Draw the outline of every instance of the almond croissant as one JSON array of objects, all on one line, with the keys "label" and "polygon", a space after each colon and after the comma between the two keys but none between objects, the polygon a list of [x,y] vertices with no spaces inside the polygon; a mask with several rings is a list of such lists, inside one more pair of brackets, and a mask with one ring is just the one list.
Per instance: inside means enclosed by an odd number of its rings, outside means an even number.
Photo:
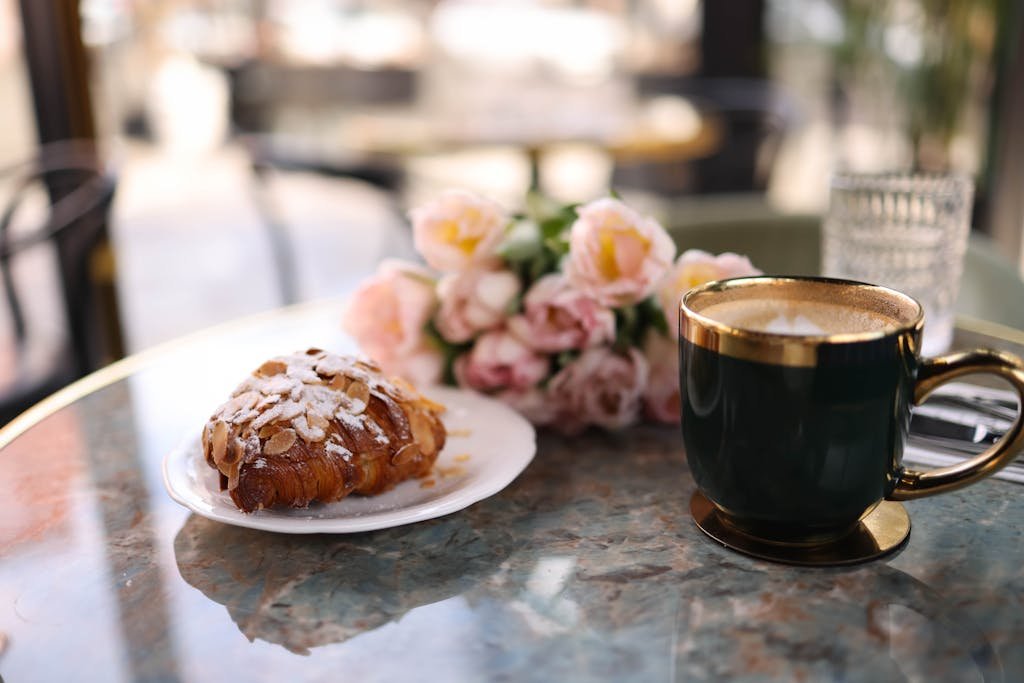
[{"label": "almond croissant", "polygon": [[264,363],[232,393],[232,397],[215,412],[202,431],[202,448],[208,464],[219,471],[221,491],[226,488],[235,504],[245,512],[278,506],[304,507],[313,501],[334,502],[352,493],[371,495],[387,491],[403,480],[428,474],[445,443],[446,433],[439,415],[445,408],[425,398],[403,380],[386,378],[375,364],[310,348],[307,352],[274,358]]}]

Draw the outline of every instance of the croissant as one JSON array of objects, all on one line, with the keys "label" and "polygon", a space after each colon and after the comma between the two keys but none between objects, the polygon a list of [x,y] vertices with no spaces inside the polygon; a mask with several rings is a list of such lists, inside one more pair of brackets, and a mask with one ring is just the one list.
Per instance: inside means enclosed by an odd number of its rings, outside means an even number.
[{"label": "croissant", "polygon": [[439,416],[445,408],[426,398],[402,379],[385,377],[374,363],[314,349],[268,360],[234,390],[229,400],[219,407],[205,425],[202,434],[203,453],[209,466],[218,470],[221,490],[227,490],[234,503],[245,513],[276,506],[306,507],[310,502],[334,502],[352,493],[372,495],[389,490],[404,480],[427,476],[446,441],[446,432]]}]

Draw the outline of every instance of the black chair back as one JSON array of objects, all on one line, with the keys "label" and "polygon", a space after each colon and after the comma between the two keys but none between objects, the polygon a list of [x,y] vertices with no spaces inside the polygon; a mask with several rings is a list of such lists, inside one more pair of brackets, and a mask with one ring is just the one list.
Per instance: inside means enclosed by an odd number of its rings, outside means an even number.
[{"label": "black chair back", "polygon": [[[34,161],[8,169],[5,175],[14,176],[13,190],[0,216],[0,279],[10,323],[9,353],[13,354],[14,377],[0,378],[0,425],[5,423],[52,392],[124,355],[116,299],[113,256],[106,231],[117,182],[113,174],[101,165],[92,146],[69,142],[45,146]],[[56,262],[59,326],[66,332],[55,353],[43,363],[30,364],[25,360],[36,341],[26,319],[26,307],[34,304],[33,292],[15,276],[15,263],[41,244],[49,247]],[[15,222],[33,191],[42,186],[50,200],[44,219],[25,230],[14,231]]]}]

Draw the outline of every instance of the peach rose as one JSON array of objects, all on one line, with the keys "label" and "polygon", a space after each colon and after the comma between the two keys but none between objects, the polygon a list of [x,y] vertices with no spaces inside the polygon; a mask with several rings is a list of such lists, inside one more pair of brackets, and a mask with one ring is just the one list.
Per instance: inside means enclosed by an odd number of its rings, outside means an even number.
[{"label": "peach rose", "polygon": [[554,376],[548,385],[549,403],[557,408],[559,416],[554,425],[569,433],[576,432],[591,424],[610,429],[619,429],[633,424],[639,416],[643,393],[647,384],[649,372],[647,363],[640,351],[632,348],[622,355],[607,347],[595,347],[588,350]]},{"label": "peach rose", "polygon": [[424,328],[437,305],[433,280],[429,273],[415,264],[394,260],[385,260],[379,266],[376,273],[358,288],[348,303],[343,314],[342,327],[355,339],[361,350],[386,368],[397,364],[399,360],[423,352],[425,345]]},{"label": "peach rose", "polygon": [[408,355],[392,358],[380,363],[382,369],[386,374],[399,376],[420,387],[441,383],[444,367],[444,360],[442,354],[432,346],[425,344]]},{"label": "peach rose", "polygon": [[654,421],[670,424],[676,424],[680,422],[679,355],[679,348],[674,336],[666,336],[652,329],[646,336],[643,350],[650,369],[649,380],[643,395],[645,416]]},{"label": "peach rose", "polygon": [[505,330],[486,332],[478,338],[471,349],[455,361],[454,372],[459,385],[482,391],[505,389],[525,390],[536,385],[547,375],[549,367],[548,358],[535,352],[517,337]]},{"label": "peach rose", "polygon": [[495,250],[502,237],[510,219],[496,203],[464,190],[448,190],[430,202],[410,212],[415,247],[431,266],[443,272],[455,272],[464,270],[473,265],[493,264],[497,262]]},{"label": "peach rose", "polygon": [[750,275],[759,275],[763,272],[754,267],[748,258],[731,252],[726,252],[717,256],[698,249],[689,249],[679,256],[676,262],[658,285],[658,298],[669,324],[670,329],[674,329],[678,316],[678,307],[681,296],[691,288],[710,281]]},{"label": "peach rose", "polygon": [[636,303],[650,294],[671,264],[675,254],[675,246],[668,234],[656,220],[641,215],[621,202],[611,198],[603,198],[577,209],[578,218],[571,228],[569,254],[565,268],[566,275],[573,286],[592,296],[606,306],[619,307]]},{"label": "peach rose", "polygon": [[436,328],[446,340],[453,343],[467,342],[479,333],[499,326],[506,316],[509,305],[520,292],[521,286],[518,276],[507,270],[490,271],[474,268],[463,272],[450,274],[442,278],[438,286],[440,307],[435,317]]},{"label": "peach rose", "polygon": [[509,320],[509,327],[536,350],[550,353],[589,347],[613,341],[615,336],[615,321],[613,312],[582,291],[573,288],[564,276],[556,273],[547,275],[535,282],[524,299],[524,314]]}]

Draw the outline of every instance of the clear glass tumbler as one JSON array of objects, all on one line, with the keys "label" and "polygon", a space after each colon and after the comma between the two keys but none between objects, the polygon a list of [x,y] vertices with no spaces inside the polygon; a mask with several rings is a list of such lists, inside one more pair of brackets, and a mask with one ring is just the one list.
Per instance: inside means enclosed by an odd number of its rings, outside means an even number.
[{"label": "clear glass tumbler", "polygon": [[838,173],[832,177],[829,208],[824,223],[822,253],[823,275],[879,284],[900,290],[921,302],[925,312],[923,352],[926,356],[947,351],[952,341],[955,304],[959,289],[969,229],[974,188],[971,179],[962,175],[919,175],[900,173],[868,174]]}]

